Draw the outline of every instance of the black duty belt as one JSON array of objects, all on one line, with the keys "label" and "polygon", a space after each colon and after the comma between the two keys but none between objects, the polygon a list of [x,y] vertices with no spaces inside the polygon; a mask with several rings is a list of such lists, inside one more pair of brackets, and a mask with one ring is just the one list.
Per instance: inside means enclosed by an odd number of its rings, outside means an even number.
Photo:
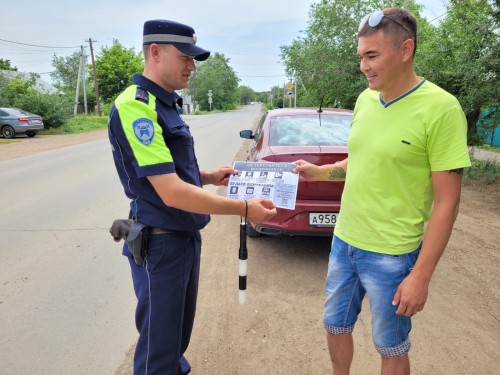
[{"label": "black duty belt", "polygon": [[167,230],[159,228],[151,228],[150,233],[152,235],[169,234],[177,233],[175,231]]}]

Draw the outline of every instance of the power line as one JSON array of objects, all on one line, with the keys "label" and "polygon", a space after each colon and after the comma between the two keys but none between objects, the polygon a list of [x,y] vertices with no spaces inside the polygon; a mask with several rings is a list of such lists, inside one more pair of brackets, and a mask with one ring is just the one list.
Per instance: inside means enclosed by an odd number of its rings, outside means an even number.
[{"label": "power line", "polygon": [[47,46],[30,44],[18,42],[11,41],[3,39],[0,39],[0,41],[2,41],[20,45],[24,45],[33,47],[48,48],[52,48],[69,49],[80,48],[80,46],[67,47],[57,46]]},{"label": "power line", "polygon": [[446,11],[446,12],[435,18],[428,22],[430,23],[442,17],[448,13],[448,11]]},{"label": "power line", "polygon": [[244,78],[267,78],[280,77],[284,77],[287,75],[271,75],[267,76],[239,76],[237,77]]}]

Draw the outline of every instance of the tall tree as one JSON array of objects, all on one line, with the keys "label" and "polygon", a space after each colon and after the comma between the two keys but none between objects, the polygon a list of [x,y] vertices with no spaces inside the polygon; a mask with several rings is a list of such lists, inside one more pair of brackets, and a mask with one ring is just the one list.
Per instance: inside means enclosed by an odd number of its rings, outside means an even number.
[{"label": "tall tree", "polygon": [[103,101],[108,103],[113,101],[122,91],[132,83],[133,74],[143,72],[143,60],[141,54],[136,54],[132,48],[128,49],[115,40],[111,47],[103,47],[97,56],[95,61],[96,69],[96,74],[99,86],[99,91]]},{"label": "tall tree", "polygon": [[294,40],[290,46],[281,46],[281,57],[285,64],[287,74],[301,80],[306,90],[301,85],[297,87],[300,106],[318,106],[322,103],[324,107],[334,107],[353,108],[358,95],[367,85],[366,80],[359,70],[359,60],[356,56],[357,44],[357,31],[360,20],[367,14],[376,9],[380,9],[391,6],[403,7],[418,15],[420,7],[412,0],[389,1],[375,0],[322,0],[310,7],[308,26],[303,35]]},{"label": "tall tree", "polygon": [[[420,53],[417,65],[423,75],[456,96],[459,100],[467,116],[469,143],[478,142],[476,123],[482,110],[500,107],[500,38],[498,31],[500,24],[498,16],[498,8],[492,1],[482,0],[451,0],[446,17],[429,37]],[[500,118],[489,121],[494,127],[500,123]]]},{"label": "tall tree", "polygon": [[197,71],[191,76],[188,92],[199,105],[201,109],[209,110],[210,106],[208,102],[208,93],[210,89],[212,93],[212,103],[211,108],[225,110],[237,108],[238,100],[238,85],[239,79],[234,71],[229,64],[229,59],[219,53],[215,53],[205,61],[197,64]]},{"label": "tall tree", "polygon": [[5,70],[16,71],[19,69],[16,67],[12,66],[10,60],[6,59],[0,59],[0,70]]},{"label": "tall tree", "polygon": [[[61,57],[54,55],[52,59],[52,65],[55,70],[49,74],[54,81],[56,86],[63,91],[68,92],[74,92],[76,89],[81,53],[81,51],[76,51],[69,56],[65,57]],[[89,78],[88,69],[84,75]]]},{"label": "tall tree", "polygon": [[251,102],[255,101],[256,95],[254,91],[248,86],[243,85],[238,87],[239,96],[240,104],[241,104],[245,105],[250,103]]}]

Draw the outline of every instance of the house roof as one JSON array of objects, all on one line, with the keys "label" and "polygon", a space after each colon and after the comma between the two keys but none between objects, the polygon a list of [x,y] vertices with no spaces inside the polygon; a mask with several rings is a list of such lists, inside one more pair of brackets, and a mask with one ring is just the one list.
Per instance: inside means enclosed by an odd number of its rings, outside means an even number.
[{"label": "house roof", "polygon": [[[55,93],[64,94],[64,93],[42,79],[37,76],[34,87],[37,91],[43,94],[51,94]],[[0,74],[6,77],[11,80],[16,79],[20,79],[24,81],[31,79],[31,75],[32,73],[7,70],[0,70]]]}]

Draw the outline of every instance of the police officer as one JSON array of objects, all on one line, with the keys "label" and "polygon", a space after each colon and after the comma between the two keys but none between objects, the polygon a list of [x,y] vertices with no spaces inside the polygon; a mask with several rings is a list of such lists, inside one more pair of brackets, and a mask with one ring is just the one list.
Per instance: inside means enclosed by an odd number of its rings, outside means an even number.
[{"label": "police officer", "polygon": [[136,265],[125,243],[123,252],[129,259],[134,287],[137,298],[136,324],[139,334],[134,360],[134,374],[188,374],[191,368],[183,355],[188,346],[194,320],[198,287],[201,243],[200,231],[210,220],[209,214],[228,214],[245,216],[254,223],[265,221],[277,213],[272,202],[258,198],[245,201],[219,196],[201,188],[206,184],[227,185],[229,175],[237,172],[227,165],[207,172],[199,170],[188,125],[179,116],[177,106],[182,107],[182,100],[174,91],[187,87],[190,76],[196,69],[194,60],[205,61],[211,53],[196,45],[196,35],[190,26],[167,20],[151,20],[144,23],[143,46],[145,65],[143,75],[134,75],[133,84],[117,97],[109,117],[109,137],[118,174],[130,203],[131,216],[151,228],[145,265]]}]

